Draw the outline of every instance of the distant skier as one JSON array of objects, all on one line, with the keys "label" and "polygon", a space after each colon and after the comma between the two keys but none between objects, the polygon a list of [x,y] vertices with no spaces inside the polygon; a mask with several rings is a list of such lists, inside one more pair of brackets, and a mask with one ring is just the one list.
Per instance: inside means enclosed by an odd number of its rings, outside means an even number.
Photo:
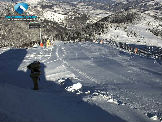
[{"label": "distant skier", "polygon": [[49,38],[46,43],[46,46],[47,48],[50,47],[51,44]]},{"label": "distant skier", "polygon": [[40,78],[41,73],[40,68],[41,68],[40,63],[39,61],[34,61],[34,62],[28,65],[27,67],[30,71],[31,70],[30,78],[31,77],[32,78],[34,85],[33,91],[34,90],[38,90],[39,89],[38,86],[38,81]]}]

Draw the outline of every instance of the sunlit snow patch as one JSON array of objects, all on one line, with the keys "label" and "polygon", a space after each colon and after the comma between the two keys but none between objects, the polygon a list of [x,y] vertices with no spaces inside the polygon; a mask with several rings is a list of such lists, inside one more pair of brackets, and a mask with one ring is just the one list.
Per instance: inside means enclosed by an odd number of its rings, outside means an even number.
[{"label": "sunlit snow patch", "polygon": [[75,84],[71,85],[73,86],[66,87],[66,90],[70,92],[73,92],[78,90],[82,88],[82,84],[81,83],[77,83]]},{"label": "sunlit snow patch", "polygon": [[38,44],[34,44],[33,47],[36,48],[40,46]]},{"label": "sunlit snow patch", "polygon": [[51,21],[56,21],[54,22],[62,23],[64,20],[66,16],[61,14],[50,11],[47,11],[43,13],[43,16],[47,19]]},{"label": "sunlit snow patch", "polygon": [[25,2],[29,3],[31,5],[32,4],[36,4],[42,1],[43,0],[26,0]]},{"label": "sunlit snow patch", "polygon": [[65,79],[59,79],[58,82],[60,84],[64,83],[65,81]]},{"label": "sunlit snow patch", "polygon": [[0,49],[0,54],[1,54],[11,49],[8,47],[4,47]]},{"label": "sunlit snow patch", "polygon": [[154,120],[158,120],[159,119],[157,115],[150,113],[145,114],[151,119]]},{"label": "sunlit snow patch", "polygon": [[105,92],[101,91],[95,91],[91,96],[87,97],[84,98],[85,101],[101,101],[99,100],[104,101],[105,101],[109,103],[112,103],[118,105],[124,105],[126,104],[121,101],[114,98],[113,97],[112,95],[105,94]]},{"label": "sunlit snow patch", "polygon": [[150,119],[155,120],[159,120],[160,119],[160,122],[161,120],[162,119],[158,117],[156,114],[150,113],[146,113],[146,117],[147,115]]},{"label": "sunlit snow patch", "polygon": [[150,119],[154,120],[158,120],[158,117],[156,115],[150,118]]}]

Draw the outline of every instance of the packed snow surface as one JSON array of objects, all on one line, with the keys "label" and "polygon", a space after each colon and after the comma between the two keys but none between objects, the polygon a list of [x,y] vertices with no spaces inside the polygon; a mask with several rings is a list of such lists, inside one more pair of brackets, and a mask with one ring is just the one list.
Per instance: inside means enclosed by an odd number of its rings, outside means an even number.
[{"label": "packed snow surface", "polygon": [[[1,48],[0,53],[0,122],[16,121],[31,122],[46,122],[44,121],[53,122],[120,122],[159,122],[162,114],[162,71],[161,72],[162,66],[154,60],[144,57],[137,56],[109,46],[105,44],[98,44],[89,42],[73,43],[56,42],[51,48],[43,48],[17,49]],[[42,74],[39,83],[39,90],[37,91],[32,90],[33,86],[33,82],[30,78],[30,73],[26,67],[35,60],[41,61],[41,70]]]}]

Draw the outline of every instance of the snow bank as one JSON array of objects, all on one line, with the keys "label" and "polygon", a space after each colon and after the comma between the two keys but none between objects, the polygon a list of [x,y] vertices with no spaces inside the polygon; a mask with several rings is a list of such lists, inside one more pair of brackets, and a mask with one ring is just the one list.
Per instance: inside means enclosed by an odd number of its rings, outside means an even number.
[{"label": "snow bank", "polygon": [[82,84],[80,83],[75,83],[77,84],[73,84],[73,85],[66,88],[67,91],[72,92],[76,91],[82,88]]}]

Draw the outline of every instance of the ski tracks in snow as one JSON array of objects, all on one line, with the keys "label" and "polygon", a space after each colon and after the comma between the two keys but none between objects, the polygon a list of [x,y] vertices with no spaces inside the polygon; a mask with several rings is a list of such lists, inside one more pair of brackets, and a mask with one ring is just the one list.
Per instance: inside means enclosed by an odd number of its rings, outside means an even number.
[{"label": "ski tracks in snow", "polygon": [[[128,104],[125,100],[125,102],[121,99],[119,98],[123,96],[117,97],[119,95],[115,94],[112,94],[112,91],[111,93],[100,90],[96,90],[94,91],[90,89],[86,89],[88,90],[86,91],[85,92],[80,89],[80,91],[76,93],[79,94],[86,94],[86,97],[84,97],[84,101],[89,102],[96,103],[91,101],[95,101],[97,99],[103,99],[108,103],[110,103],[118,105],[126,106],[132,109],[138,110],[140,111],[141,106],[137,106],[140,105],[135,103],[135,105],[132,103],[134,103],[133,101],[129,103],[128,101]],[[97,84],[98,83],[100,83],[95,78],[91,76],[86,74],[86,73],[81,71],[80,69],[75,66],[71,65],[73,64],[68,63],[68,60],[64,60],[64,56],[66,56],[66,49],[67,48],[63,47],[61,49],[64,53],[63,57],[61,58],[59,57],[61,57],[59,53],[57,53],[58,56],[63,63],[64,65],[65,66],[71,70],[74,71],[74,74],[79,74],[79,76],[77,75],[78,76],[78,80],[81,79],[87,79],[89,82],[89,80]],[[151,113],[143,111],[142,113],[144,114],[152,120],[156,120],[161,119],[158,116],[158,115]],[[134,95],[139,98],[141,98],[141,96],[139,96],[133,92],[129,91],[125,91],[131,93],[134,97]],[[90,56],[86,54],[89,58],[89,59],[93,60],[93,57]],[[130,81],[133,79],[129,79]],[[77,54],[74,55],[78,56]],[[73,52],[76,53],[78,52]],[[81,46],[83,46],[82,44]]]},{"label": "ski tracks in snow", "polygon": [[[108,94],[110,93],[102,91],[98,90],[95,90],[93,93],[91,89],[85,89],[87,90],[83,92],[82,89],[82,85],[79,81],[78,83],[74,84],[71,86],[67,86],[65,89],[70,92],[73,92],[77,90],[76,94],[84,94],[89,95],[83,99],[87,102],[93,99],[97,99],[97,98],[101,97],[109,103],[115,104],[118,105],[125,105],[126,103],[121,102],[123,101],[118,100],[113,97],[113,94]],[[98,84],[98,81],[94,78],[93,77],[88,75],[84,72],[83,72],[79,69],[71,65],[65,60],[62,58],[61,57],[58,52],[59,49],[57,47],[56,54],[59,60],[63,62],[63,66],[65,66],[71,70],[72,69],[75,73],[73,74],[77,74],[81,75],[77,77],[76,76],[72,78],[79,80],[81,79],[79,78],[80,76],[84,79],[90,80],[91,81],[97,84]],[[63,58],[66,54],[66,52],[65,47],[61,47],[63,48],[59,48],[63,51]],[[57,81],[60,82],[61,80],[61,83],[66,82],[66,80],[60,79]],[[77,86],[78,88],[78,84],[80,86],[79,89],[76,89]]]},{"label": "ski tracks in snow", "polygon": [[[25,66],[21,66],[20,64],[19,70],[26,70],[27,62],[28,64],[31,62],[35,60],[38,60],[48,66],[49,65],[52,67],[53,64],[57,63],[59,64],[58,66],[54,66],[52,72],[50,73],[47,72],[46,75],[47,80],[51,80],[63,86],[68,92],[72,92],[79,95],[83,95],[84,93],[85,97],[83,99],[84,101],[89,102],[93,104],[95,104],[95,101],[99,99],[102,99],[108,103],[114,104],[117,105],[127,106],[133,109],[137,109],[139,107],[134,107],[134,105],[121,101],[123,100],[119,98],[121,97],[117,97],[113,94],[109,92],[101,91],[103,90],[88,89],[84,90],[84,87],[81,82],[81,79],[86,79],[89,81],[91,81],[97,84],[98,82],[98,80],[84,72],[79,68],[77,66],[73,65],[66,60],[67,52],[68,49],[70,49],[64,46],[66,45],[60,44],[56,44],[53,48],[47,49],[42,49],[38,51],[37,51],[34,49],[31,50],[35,50],[35,53],[30,53],[30,51],[28,51],[28,53],[24,59],[23,63],[21,64],[25,64]],[[158,118],[156,114],[153,114],[148,112],[144,114],[153,120],[157,120]],[[89,58],[91,60],[93,60],[94,59],[90,56],[86,54]],[[75,56],[78,57],[77,51],[72,53],[76,53]],[[73,83],[68,84],[69,81],[70,81]],[[135,93],[131,92],[132,95],[135,95],[133,94]],[[75,80],[75,84],[74,82],[71,81]],[[82,44],[81,46],[82,46],[85,48]]]},{"label": "ski tracks in snow", "polygon": [[[133,105],[123,100],[116,96],[116,94],[121,94],[118,92],[122,92],[122,91],[116,92],[118,93],[113,94],[113,92],[107,91],[100,89],[99,90],[94,87],[93,88],[87,87],[89,88],[83,88],[85,87],[82,83],[82,79],[87,79],[87,81],[91,81],[95,83],[95,84],[99,83],[98,80],[90,75],[83,71],[78,67],[69,62],[67,58],[68,54],[67,54],[70,47],[67,48],[66,45],[61,44],[57,44],[53,47],[48,49],[39,48],[37,49],[33,48],[26,51],[28,52],[18,69],[19,70],[27,71],[26,66],[35,60],[37,60],[46,65],[47,65],[47,70],[50,66],[51,70],[50,68],[51,71],[45,73],[46,77],[47,80],[51,80],[64,87],[66,91],[71,92],[78,95],[83,95],[83,101],[88,102],[93,104],[97,104],[96,101],[101,100],[105,101],[109,104],[125,106],[128,106],[133,109],[138,109],[138,103],[136,107]],[[144,114],[153,120],[158,120],[159,116],[155,114],[148,111],[148,112]],[[127,92],[133,96],[137,96],[140,100],[141,97],[134,93],[126,90],[127,91],[123,91],[123,93]],[[94,60],[92,56],[87,54],[85,54],[90,60]],[[76,57],[76,58],[80,55],[76,53],[78,52],[73,52]],[[0,53],[2,53],[8,49],[3,49]],[[80,45],[84,47],[85,49],[85,45]],[[146,101],[148,100],[147,98]]]}]

